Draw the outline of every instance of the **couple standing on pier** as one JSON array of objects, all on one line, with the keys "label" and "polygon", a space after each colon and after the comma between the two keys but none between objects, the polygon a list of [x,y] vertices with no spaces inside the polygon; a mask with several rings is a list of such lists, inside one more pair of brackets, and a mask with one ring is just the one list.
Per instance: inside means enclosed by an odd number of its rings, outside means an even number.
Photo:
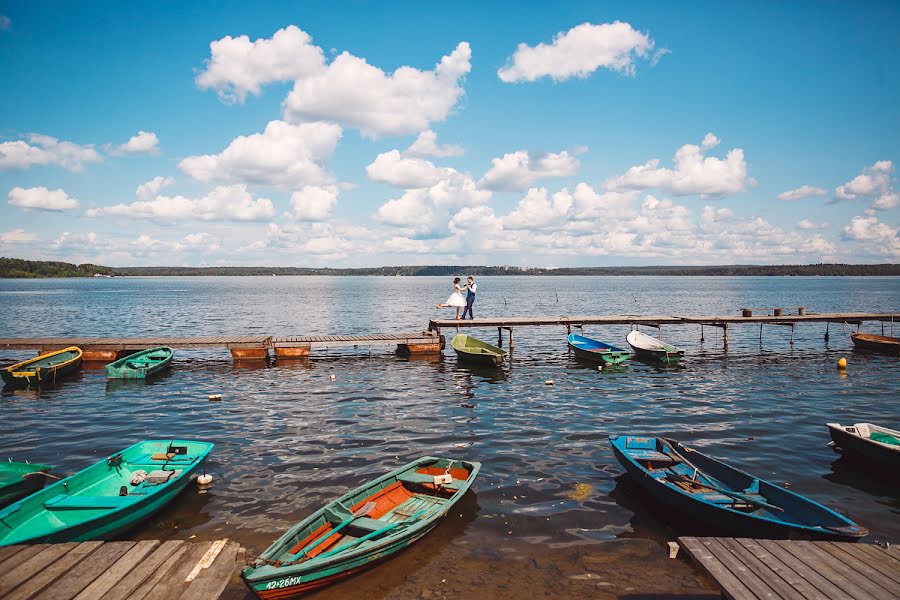
[{"label": "couple standing on pier", "polygon": [[[465,319],[467,312],[470,319],[474,319],[473,308],[477,287],[472,276],[468,276],[466,285],[460,286],[460,278],[456,277],[453,281],[454,291],[445,303],[435,305],[438,308],[456,307],[456,320]],[[459,309],[465,307],[461,318]],[[463,296],[463,292],[466,292],[466,297]]]}]

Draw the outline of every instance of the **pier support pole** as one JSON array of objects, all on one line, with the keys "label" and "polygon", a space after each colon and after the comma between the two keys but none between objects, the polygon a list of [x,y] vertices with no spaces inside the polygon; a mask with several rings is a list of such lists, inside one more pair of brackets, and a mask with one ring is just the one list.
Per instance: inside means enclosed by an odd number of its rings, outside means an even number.
[{"label": "pier support pole", "polygon": [[514,346],[513,330],[512,326],[507,328],[509,336],[508,345],[510,350],[512,350]]},{"label": "pier support pole", "polygon": [[827,343],[829,339],[829,322],[826,321],[826,330],[824,336],[824,341]]},{"label": "pier support pole", "polygon": [[701,324],[701,336],[700,340],[701,344],[705,341],[704,338],[704,327],[702,323]]},{"label": "pier support pole", "polygon": [[793,348],[794,342],[794,323],[791,323],[791,331],[790,344]]},{"label": "pier support pole", "polygon": [[498,327],[498,347],[502,348],[502,327]]},{"label": "pier support pole", "polygon": [[727,323],[723,323],[723,328],[722,326],[723,334],[723,348],[727,349],[728,345],[728,325]]},{"label": "pier support pole", "polygon": [[762,345],[762,337],[763,325],[761,322],[759,325],[759,340],[760,348]]}]

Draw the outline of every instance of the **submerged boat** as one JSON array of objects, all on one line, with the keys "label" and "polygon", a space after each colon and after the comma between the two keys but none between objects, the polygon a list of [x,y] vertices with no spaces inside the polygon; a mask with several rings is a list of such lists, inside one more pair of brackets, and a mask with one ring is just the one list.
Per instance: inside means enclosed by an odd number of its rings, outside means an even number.
[{"label": "submerged boat", "polygon": [[197,473],[214,445],[206,442],[174,440],[150,440],[137,443],[67,478],[63,479],[0,510],[0,546],[17,544],[70,542],[111,538],[133,527],[162,508],[184,489]]},{"label": "submerged boat", "polygon": [[456,351],[458,359],[463,361],[480,364],[498,366],[502,365],[507,353],[500,348],[487,343],[465,334],[457,334],[451,342],[452,348]]},{"label": "submerged boat", "polygon": [[574,352],[577,357],[586,360],[598,363],[614,365],[620,364],[629,358],[629,353],[622,349],[590,338],[574,334],[570,334],[567,339],[568,345]]},{"label": "submerged boat", "polygon": [[174,351],[168,345],[137,352],[107,365],[105,369],[107,376],[112,379],[118,378],[133,379],[145,379],[169,367],[173,358]]},{"label": "submerged boat", "polygon": [[662,341],[634,329],[626,336],[626,340],[639,358],[648,359],[658,361],[664,364],[672,364],[677,363],[684,354],[684,351]]},{"label": "submerged boat", "polygon": [[851,426],[845,426],[835,423],[826,423],[833,441],[828,444],[834,450],[848,457],[863,462],[876,469],[888,469],[893,472],[900,474],[900,431],[890,429],[869,423],[857,423]]},{"label": "submerged boat", "polygon": [[672,440],[660,438],[611,435],[610,440],[616,458],[641,488],[661,504],[704,528],[731,537],[855,541],[868,534],[867,530],[825,506],[733,467]]},{"label": "submerged boat", "polygon": [[278,539],[241,573],[244,581],[260,599],[280,599],[297,597],[353,574],[411,545],[433,529],[470,487],[480,469],[480,463],[431,457],[423,457],[357,488],[329,503],[296,525]]},{"label": "submerged boat", "polygon": [[851,332],[850,335],[856,349],[891,354],[900,354],[900,338],[856,332]]},{"label": "submerged boat", "polygon": [[29,495],[40,489],[44,486],[48,472],[54,468],[50,465],[15,462],[0,463],[0,508]]},{"label": "submerged boat", "polygon": [[75,371],[80,367],[82,360],[82,350],[75,346],[52,352],[12,365],[0,370],[0,374],[6,385],[18,387],[38,386],[44,384],[51,384],[63,377]]}]

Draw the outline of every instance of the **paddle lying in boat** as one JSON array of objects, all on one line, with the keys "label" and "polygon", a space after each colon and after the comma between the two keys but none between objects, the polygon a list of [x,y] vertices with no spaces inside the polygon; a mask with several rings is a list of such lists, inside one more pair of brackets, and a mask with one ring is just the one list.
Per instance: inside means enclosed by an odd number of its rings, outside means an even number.
[{"label": "paddle lying in boat", "polygon": [[900,474],[900,431],[890,429],[869,423],[858,423],[851,426],[845,426],[835,423],[826,423],[833,441],[828,444],[834,450],[873,468],[878,470],[887,469],[892,472]]},{"label": "paddle lying in boat", "polygon": [[54,468],[50,465],[15,462],[0,463],[0,508],[29,495],[35,492],[43,487],[49,473]]},{"label": "paddle lying in boat", "polygon": [[423,457],[357,488],[325,506],[289,530],[260,555],[253,565],[243,569],[242,576],[246,584],[259,598],[268,599],[297,597],[355,573],[409,546],[433,529],[470,487],[480,468],[480,463],[431,457]]},{"label": "paddle lying in boat", "polygon": [[611,435],[610,440],[616,458],[642,489],[660,503],[703,527],[730,537],[827,539],[853,542],[868,534],[867,530],[827,507],[684,446],[673,440],[661,438]]},{"label": "paddle lying in boat", "polygon": [[0,375],[5,383],[10,386],[19,387],[38,386],[44,384],[51,384],[63,377],[77,370],[82,363],[82,349],[73,346],[61,350],[48,353],[10,366],[0,370]]},{"label": "paddle lying in boat", "polygon": [[615,365],[620,364],[629,358],[629,353],[622,349],[590,338],[574,334],[570,334],[567,339],[568,346],[574,351],[575,355],[579,358],[597,363]]},{"label": "paddle lying in boat", "polygon": [[161,371],[170,366],[174,353],[171,347],[162,346],[137,352],[114,362],[105,367],[106,374],[110,378],[144,379]]},{"label": "paddle lying in boat", "polygon": [[850,335],[856,349],[889,354],[900,354],[900,338],[856,332],[852,332]]},{"label": "paddle lying in boat", "polygon": [[466,334],[457,334],[451,342],[451,345],[456,352],[459,360],[474,363],[498,366],[502,365],[504,359],[507,353],[498,347],[493,346]]},{"label": "paddle lying in boat", "polygon": [[0,546],[28,543],[54,543],[111,538],[133,527],[166,505],[194,478],[214,445],[206,442],[175,440],[151,440],[140,442],[67,478],[61,480],[0,510]]},{"label": "paddle lying in boat", "polygon": [[649,359],[658,361],[664,364],[673,364],[678,362],[680,358],[684,355],[684,351],[680,350],[673,346],[639,331],[633,330],[626,336],[626,340],[639,358]]}]

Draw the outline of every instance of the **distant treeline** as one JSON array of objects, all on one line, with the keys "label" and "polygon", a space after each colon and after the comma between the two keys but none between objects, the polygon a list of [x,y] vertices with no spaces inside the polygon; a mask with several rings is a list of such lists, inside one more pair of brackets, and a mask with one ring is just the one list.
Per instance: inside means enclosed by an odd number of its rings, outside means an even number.
[{"label": "distant treeline", "polygon": [[764,266],[759,265],[599,267],[557,268],[524,268],[508,266],[487,266],[445,265],[362,268],[248,267],[127,267],[117,268],[86,264],[78,265],[61,262],[33,261],[0,257],[0,278],[71,277],[90,277],[96,274],[107,276],[284,276],[311,275],[346,276],[446,276],[465,275],[486,276],[524,275],[535,276],[783,276],[900,276],[900,264],[879,264],[861,265],[839,264],[785,265]]}]

